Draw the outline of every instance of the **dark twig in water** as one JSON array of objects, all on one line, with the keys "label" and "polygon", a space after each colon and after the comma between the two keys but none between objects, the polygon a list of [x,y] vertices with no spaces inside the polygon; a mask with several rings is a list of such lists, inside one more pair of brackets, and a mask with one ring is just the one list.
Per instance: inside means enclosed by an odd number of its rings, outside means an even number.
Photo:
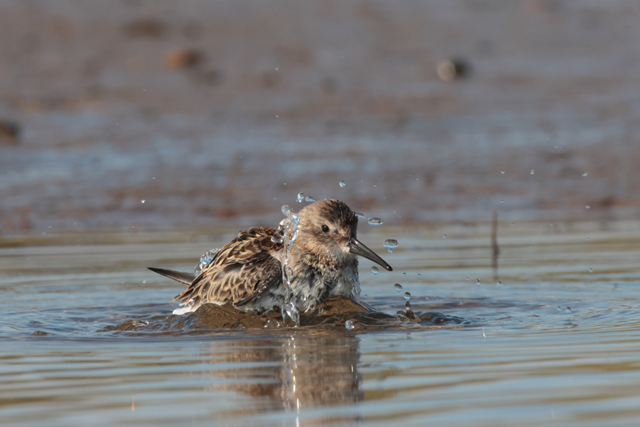
[{"label": "dark twig in water", "polygon": [[498,229],[497,218],[498,216],[495,210],[492,215],[491,236],[492,256],[492,260],[493,280],[497,283],[499,279],[498,270],[498,259],[500,251],[497,241],[497,227]]}]

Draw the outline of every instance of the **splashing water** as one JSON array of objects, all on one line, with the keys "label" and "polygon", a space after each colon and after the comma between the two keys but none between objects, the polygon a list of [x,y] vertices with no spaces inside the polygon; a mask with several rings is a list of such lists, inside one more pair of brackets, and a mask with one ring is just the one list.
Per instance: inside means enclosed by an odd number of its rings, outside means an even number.
[{"label": "splashing water", "polygon": [[369,218],[368,223],[369,225],[374,226],[378,226],[383,224],[383,220],[381,218],[375,217],[371,217],[373,218]]},{"label": "splashing water", "polygon": [[352,330],[356,328],[355,324],[353,320],[347,320],[345,323],[345,328],[348,330]]},{"label": "splashing water", "polygon": [[[290,207],[286,205],[280,210],[288,217],[281,221],[275,235],[272,237],[272,241],[279,243],[283,243],[283,248],[281,252],[282,279],[286,289],[286,293],[283,305],[281,309],[284,323],[288,317],[294,321],[297,327],[300,322],[300,315],[295,305],[291,300],[292,295],[291,286],[291,277],[293,273],[292,269],[288,266],[288,254],[291,247],[298,235],[298,224],[300,219],[298,214],[292,211]],[[298,193],[298,200],[300,201],[302,193]]]},{"label": "splashing water", "polygon": [[199,262],[194,269],[194,276],[197,276],[196,277],[200,274],[202,270],[208,266],[215,257],[216,253],[220,250],[216,248],[208,251],[204,253],[201,257]]}]

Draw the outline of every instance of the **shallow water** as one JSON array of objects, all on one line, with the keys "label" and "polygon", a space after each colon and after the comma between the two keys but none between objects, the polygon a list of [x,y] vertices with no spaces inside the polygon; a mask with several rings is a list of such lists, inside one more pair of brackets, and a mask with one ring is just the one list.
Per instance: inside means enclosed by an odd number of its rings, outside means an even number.
[{"label": "shallow water", "polygon": [[[194,319],[176,323],[169,300],[180,291],[180,285],[145,270],[148,265],[191,271],[202,253],[229,240],[237,230],[223,230],[204,238],[200,230],[124,235],[72,235],[0,240],[0,419],[3,423],[29,425],[48,423],[56,425],[118,424],[327,425],[361,424],[372,425],[442,423],[446,425],[637,425],[640,421],[640,327],[637,259],[640,255],[640,222],[548,224],[544,223],[500,224],[498,278],[493,277],[488,225],[404,228],[380,227],[361,230],[362,241],[379,252],[396,270],[373,275],[369,261],[361,261],[362,301],[390,316],[405,310],[404,291],[410,292],[413,312],[442,313],[448,320],[440,324],[418,324],[401,320],[374,331],[357,322],[351,331],[341,325],[233,330],[215,329]],[[387,237],[397,239],[400,245],[390,255],[382,246]],[[115,328],[126,321],[138,326],[124,331]],[[401,293],[393,289],[396,282],[404,286]]]}]

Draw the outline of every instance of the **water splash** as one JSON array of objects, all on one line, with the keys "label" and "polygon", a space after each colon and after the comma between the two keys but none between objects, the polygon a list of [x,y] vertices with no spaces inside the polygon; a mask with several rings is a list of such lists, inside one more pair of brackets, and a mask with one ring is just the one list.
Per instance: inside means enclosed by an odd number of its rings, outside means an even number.
[{"label": "water splash", "polygon": [[216,248],[208,251],[203,254],[200,259],[199,263],[195,266],[194,271],[194,276],[197,276],[196,277],[200,274],[202,270],[208,266],[215,257],[215,256],[219,250],[219,249]]},{"label": "water splash", "polygon": [[[287,217],[281,221],[275,234],[271,240],[283,244],[283,248],[280,254],[282,269],[282,279],[286,289],[285,299],[281,309],[284,323],[288,317],[294,321],[297,327],[300,322],[300,315],[295,305],[291,300],[292,296],[291,283],[291,278],[293,274],[292,269],[288,266],[289,256],[288,258],[289,251],[298,234],[298,224],[300,219],[298,214],[294,212],[289,206],[285,205],[280,209]],[[299,192],[298,197],[299,202],[303,194]]]}]

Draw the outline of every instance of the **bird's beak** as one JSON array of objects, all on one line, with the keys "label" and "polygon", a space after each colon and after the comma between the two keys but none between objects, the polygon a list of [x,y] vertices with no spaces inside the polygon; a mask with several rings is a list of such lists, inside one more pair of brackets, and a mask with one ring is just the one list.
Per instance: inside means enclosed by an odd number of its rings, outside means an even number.
[{"label": "bird's beak", "polygon": [[352,237],[349,244],[349,252],[353,254],[361,256],[370,260],[378,264],[386,269],[386,270],[391,271],[393,270],[391,266],[381,258],[374,252],[354,237]]}]

